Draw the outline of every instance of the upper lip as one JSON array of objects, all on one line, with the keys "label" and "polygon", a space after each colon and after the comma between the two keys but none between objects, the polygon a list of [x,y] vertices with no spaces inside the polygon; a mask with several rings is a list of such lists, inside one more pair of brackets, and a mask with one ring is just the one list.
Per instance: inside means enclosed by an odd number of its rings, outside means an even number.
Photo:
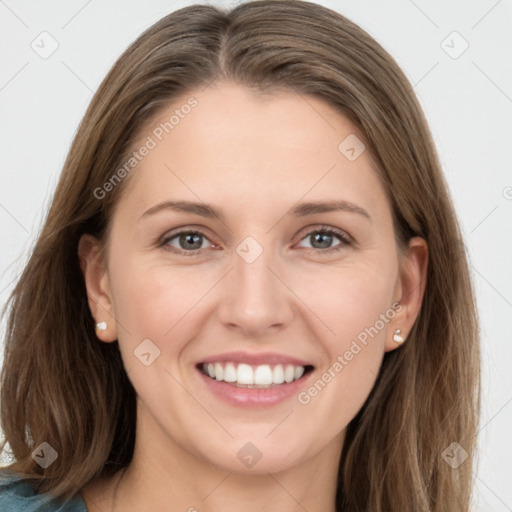
[{"label": "upper lip", "polygon": [[224,363],[228,362],[243,363],[256,366],[266,364],[288,364],[298,366],[313,366],[310,362],[294,357],[273,352],[264,352],[252,353],[240,351],[234,351],[211,356],[204,359],[199,362],[204,364],[215,363]]}]

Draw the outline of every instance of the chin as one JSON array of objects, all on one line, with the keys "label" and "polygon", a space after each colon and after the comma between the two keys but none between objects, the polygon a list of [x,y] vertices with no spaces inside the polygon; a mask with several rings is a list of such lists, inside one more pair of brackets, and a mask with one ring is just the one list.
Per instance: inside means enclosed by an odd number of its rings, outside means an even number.
[{"label": "chin", "polygon": [[[224,445],[215,450],[203,455],[203,457],[213,465],[222,470],[242,474],[263,475],[269,473],[276,473],[287,470],[301,463],[301,458],[296,445],[283,449],[283,446],[277,446],[262,437],[259,443],[257,439],[255,442],[235,440],[228,446]],[[304,453],[304,459],[307,459]]]}]

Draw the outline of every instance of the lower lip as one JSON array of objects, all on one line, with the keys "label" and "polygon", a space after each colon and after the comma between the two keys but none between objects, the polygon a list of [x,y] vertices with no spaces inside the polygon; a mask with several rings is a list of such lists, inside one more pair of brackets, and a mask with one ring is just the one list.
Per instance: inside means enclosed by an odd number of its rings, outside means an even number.
[{"label": "lower lip", "polygon": [[295,381],[266,388],[244,388],[211,378],[198,369],[203,380],[212,393],[229,404],[241,407],[249,407],[254,408],[271,406],[297,395],[312,373],[311,371],[299,379]]}]

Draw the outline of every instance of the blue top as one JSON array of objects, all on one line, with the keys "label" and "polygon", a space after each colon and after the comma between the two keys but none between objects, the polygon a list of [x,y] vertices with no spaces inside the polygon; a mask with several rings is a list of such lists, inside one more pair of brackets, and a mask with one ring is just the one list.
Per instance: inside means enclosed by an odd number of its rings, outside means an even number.
[{"label": "blue top", "polygon": [[42,494],[37,494],[31,485],[19,475],[4,471],[0,471],[0,512],[88,512],[86,505],[79,495],[73,499],[65,501],[58,501],[55,497],[48,493]]}]

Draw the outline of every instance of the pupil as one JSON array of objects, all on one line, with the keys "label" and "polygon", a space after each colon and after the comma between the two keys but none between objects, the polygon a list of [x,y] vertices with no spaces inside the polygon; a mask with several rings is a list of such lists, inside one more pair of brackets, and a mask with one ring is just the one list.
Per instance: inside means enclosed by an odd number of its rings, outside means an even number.
[{"label": "pupil", "polygon": [[[319,237],[320,239],[320,244],[325,248],[325,247],[329,247],[331,239],[332,238],[331,235],[319,233],[315,234],[317,235],[313,235],[315,239],[316,242]],[[327,243],[325,243],[322,245],[322,238],[324,238],[324,243],[327,239]]]},{"label": "pupil", "polygon": [[199,247],[191,247],[193,248],[191,249],[200,248],[201,244],[197,242],[200,237],[200,235],[196,234],[185,234],[187,235],[182,235],[181,240],[184,244],[186,246],[190,239],[193,246],[194,242],[194,238],[196,240],[196,244],[198,243]]}]

